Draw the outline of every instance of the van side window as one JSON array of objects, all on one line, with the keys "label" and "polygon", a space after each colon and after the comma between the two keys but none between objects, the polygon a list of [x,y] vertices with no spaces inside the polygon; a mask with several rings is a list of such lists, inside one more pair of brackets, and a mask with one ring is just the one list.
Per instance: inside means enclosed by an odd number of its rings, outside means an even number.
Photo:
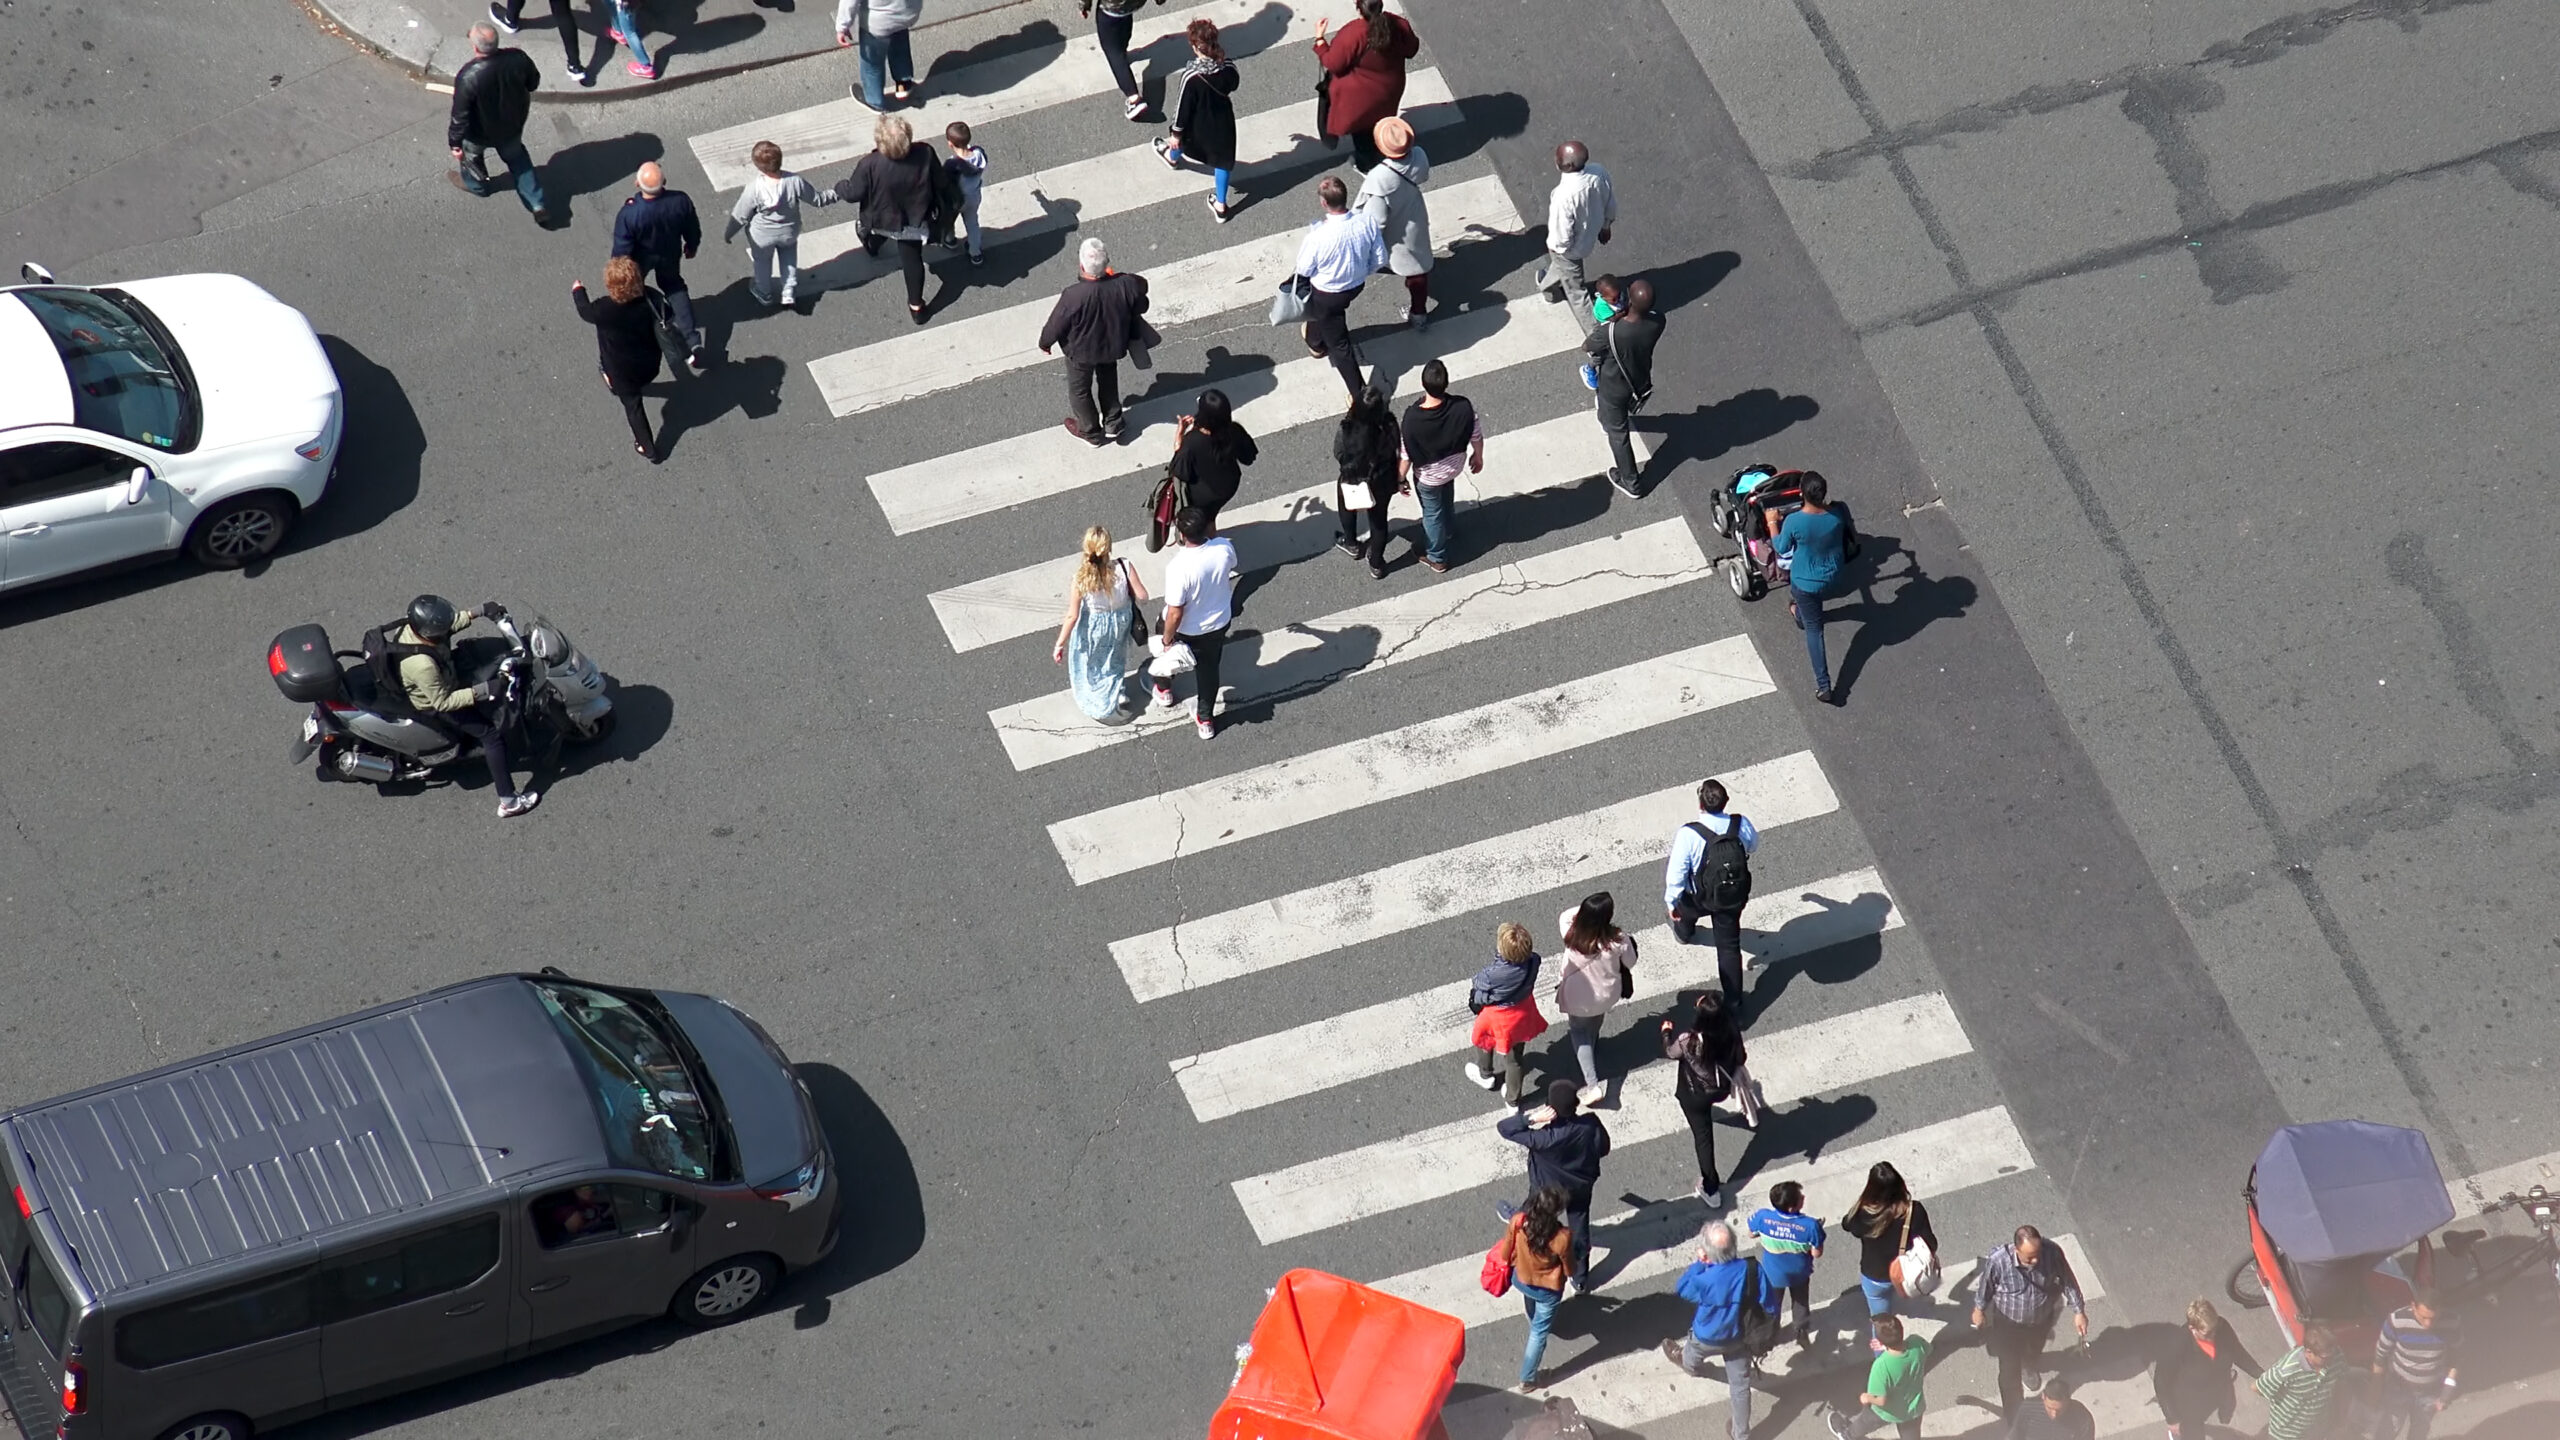
[{"label": "van side window", "polygon": [[633,1185],[596,1183],[579,1185],[538,1196],[528,1208],[539,1244],[545,1249],[557,1249],[579,1243],[621,1236],[645,1235],[666,1228],[675,1198],[666,1192]]},{"label": "van side window", "polygon": [[320,1281],[323,1323],[347,1320],[416,1300],[461,1289],[487,1274],[500,1258],[499,1217],[490,1213],[405,1240],[368,1248],[323,1262]]},{"label": "van side window", "polygon": [[287,1273],[184,1299],[133,1315],[116,1324],[115,1352],[124,1364],[137,1370],[164,1366],[289,1335],[310,1328],[314,1322],[314,1282],[318,1267],[304,1266]]}]

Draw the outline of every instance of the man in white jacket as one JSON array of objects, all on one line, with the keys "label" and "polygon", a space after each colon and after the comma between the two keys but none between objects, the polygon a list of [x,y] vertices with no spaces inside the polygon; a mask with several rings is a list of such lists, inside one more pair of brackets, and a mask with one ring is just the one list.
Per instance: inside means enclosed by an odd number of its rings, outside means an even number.
[{"label": "man in white jacket", "polygon": [[1575,320],[1586,336],[1596,327],[1585,263],[1598,245],[1608,243],[1617,214],[1613,184],[1606,169],[1590,160],[1586,146],[1575,140],[1558,145],[1554,159],[1561,176],[1551,194],[1547,231],[1548,259],[1536,282],[1550,301],[1568,301]]}]

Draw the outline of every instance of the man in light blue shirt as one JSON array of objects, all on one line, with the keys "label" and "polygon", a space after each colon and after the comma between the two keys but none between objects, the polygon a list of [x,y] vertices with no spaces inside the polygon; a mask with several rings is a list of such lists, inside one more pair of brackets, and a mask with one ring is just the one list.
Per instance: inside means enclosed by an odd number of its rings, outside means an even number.
[{"label": "man in light blue shirt", "polygon": [[[1758,833],[1748,817],[1727,813],[1728,793],[1720,782],[1709,778],[1698,787],[1699,817],[1674,833],[1666,871],[1665,903],[1673,934],[1683,944],[1694,943],[1697,919],[1708,919],[1717,953],[1720,983],[1730,1011],[1739,1024],[1745,1016],[1739,920],[1752,883],[1747,858],[1756,851]],[[1738,841],[1740,854],[1734,854],[1732,841]]]},{"label": "man in light blue shirt", "polygon": [[1328,174],[1316,187],[1325,212],[1304,237],[1296,261],[1296,273],[1308,279],[1312,288],[1303,336],[1313,356],[1330,360],[1354,400],[1360,395],[1364,383],[1346,312],[1368,278],[1389,265],[1388,249],[1376,224],[1365,215],[1350,212],[1348,188],[1340,178]]},{"label": "man in light blue shirt", "polygon": [[1845,557],[1850,528],[1841,514],[1827,507],[1827,480],[1817,472],[1807,472],[1798,483],[1803,507],[1786,519],[1775,537],[1774,554],[1788,559],[1792,614],[1805,639],[1816,686],[1816,700],[1837,705],[1823,635],[1823,597],[1835,582]]}]

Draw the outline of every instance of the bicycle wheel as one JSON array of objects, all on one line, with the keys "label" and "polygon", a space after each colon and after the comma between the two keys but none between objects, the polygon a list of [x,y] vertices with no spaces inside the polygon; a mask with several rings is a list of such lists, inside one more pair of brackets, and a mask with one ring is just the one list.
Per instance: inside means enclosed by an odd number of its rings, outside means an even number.
[{"label": "bicycle wheel", "polygon": [[2226,1293],[2235,1304],[2251,1309],[2266,1308],[2270,1303],[2254,1254],[2244,1258],[2233,1267],[2226,1280]]}]

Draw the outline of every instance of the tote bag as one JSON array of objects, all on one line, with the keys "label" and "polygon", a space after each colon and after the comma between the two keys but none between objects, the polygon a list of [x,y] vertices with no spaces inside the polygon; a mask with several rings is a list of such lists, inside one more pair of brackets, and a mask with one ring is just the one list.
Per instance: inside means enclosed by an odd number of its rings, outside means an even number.
[{"label": "tote bag", "polygon": [[1304,275],[1293,275],[1281,283],[1272,303],[1269,322],[1275,326],[1301,323],[1306,319],[1308,302],[1313,292],[1312,282]]}]

